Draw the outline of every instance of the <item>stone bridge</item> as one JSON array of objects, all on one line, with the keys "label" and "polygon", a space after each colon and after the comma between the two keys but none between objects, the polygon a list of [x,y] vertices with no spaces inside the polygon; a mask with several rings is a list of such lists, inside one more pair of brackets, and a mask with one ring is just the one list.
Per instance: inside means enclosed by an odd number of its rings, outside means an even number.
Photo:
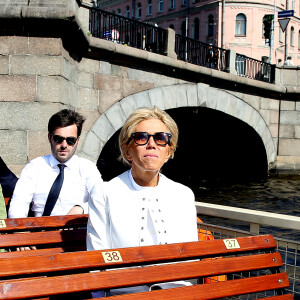
[{"label": "stone bridge", "polygon": [[118,153],[110,154],[115,147],[116,135],[128,115],[139,107],[155,105],[169,112],[179,125],[181,142],[173,163],[165,169],[172,171],[194,168],[224,173],[234,165],[236,174],[243,170],[261,171],[274,170],[300,170],[300,137],[299,72],[297,68],[276,68],[276,83],[272,84],[249,79],[180,61],[172,54],[164,56],[99,39],[90,36],[88,30],[88,9],[80,7],[80,1],[71,0],[49,1],[12,1],[0,1],[0,132],[1,144],[0,155],[17,175],[27,162],[35,157],[50,153],[47,138],[47,123],[50,116],[62,108],[70,107],[84,114],[87,118],[77,153],[95,162],[104,173],[119,173],[120,166],[113,162]]}]

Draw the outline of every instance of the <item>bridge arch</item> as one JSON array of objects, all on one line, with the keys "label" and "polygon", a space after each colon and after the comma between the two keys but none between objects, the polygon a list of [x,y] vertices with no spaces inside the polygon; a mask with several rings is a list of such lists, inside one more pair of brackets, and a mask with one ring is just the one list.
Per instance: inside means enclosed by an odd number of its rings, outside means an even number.
[{"label": "bridge arch", "polygon": [[99,118],[88,133],[82,146],[80,155],[87,157],[96,163],[104,146],[116,131],[122,127],[127,117],[135,110],[140,107],[152,107],[155,105],[164,110],[183,107],[202,107],[217,110],[234,117],[244,122],[253,128],[261,138],[266,152],[267,160],[269,167],[276,160],[276,148],[269,129],[259,112],[247,103],[237,97],[222,90],[211,87],[208,85],[200,83],[196,84],[183,84],[172,86],[159,87],[128,96],[113,105],[104,113]]}]

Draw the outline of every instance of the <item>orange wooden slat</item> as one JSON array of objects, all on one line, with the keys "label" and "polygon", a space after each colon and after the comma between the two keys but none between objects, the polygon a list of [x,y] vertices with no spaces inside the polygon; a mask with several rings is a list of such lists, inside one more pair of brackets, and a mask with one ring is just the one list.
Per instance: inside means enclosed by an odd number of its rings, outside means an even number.
[{"label": "orange wooden slat", "polygon": [[[282,265],[279,253],[263,254],[250,256],[232,257],[213,260],[208,260],[150,266],[144,267],[128,268],[108,271],[60,276],[56,276],[27,281],[23,282],[19,280],[15,282],[10,281],[8,286],[6,281],[0,281],[0,298],[7,299],[4,297],[10,293],[10,297],[31,297],[46,296],[54,294],[62,294],[68,292],[86,291],[100,289],[114,288],[138,285],[151,284],[159,282],[164,282],[202,277],[219,274],[253,270],[262,268],[275,267]],[[214,283],[213,286],[221,283]],[[13,270],[17,267],[13,265]],[[210,284],[205,285],[210,287]]]},{"label": "orange wooden slat", "polygon": [[[14,274],[22,274],[30,271],[32,273],[49,272],[60,269],[65,270],[90,268],[91,266],[98,267],[112,268],[121,265],[128,266],[151,263],[160,263],[174,261],[181,259],[196,259],[204,257],[208,254],[218,256],[221,254],[225,256],[227,250],[223,242],[223,250],[220,244],[221,240],[215,240],[206,242],[197,242],[152,246],[125,248],[100,251],[84,251],[80,253],[75,252],[36,256],[24,257],[17,257],[12,261],[9,256],[5,259],[1,259],[1,271],[0,276],[10,276]],[[108,251],[119,251],[123,261],[110,263],[105,263],[102,254]],[[258,237],[252,237],[250,238],[244,237],[239,239],[240,244],[244,244],[245,248],[235,249],[241,251],[251,248],[242,241],[246,241],[252,245],[251,249],[256,249],[261,244],[256,241],[262,240]],[[276,258],[278,255],[277,264],[281,259],[279,254],[274,254]],[[29,251],[21,251],[33,253],[39,250],[33,250]]]},{"label": "orange wooden slat", "polygon": [[159,290],[148,292],[108,297],[105,299],[123,300],[127,299],[134,300],[148,300],[146,299],[165,300],[207,300],[226,297],[258,292],[275,289],[282,288],[289,286],[289,282],[286,273],[275,274],[262,276],[243,279],[238,279],[230,281],[221,282],[214,284],[197,285],[166,290]]},{"label": "orange wooden slat", "polygon": [[51,244],[64,242],[77,241],[85,241],[86,235],[86,229],[74,229],[72,230],[61,230],[38,232],[28,232],[9,234],[4,234],[0,235],[0,248],[10,247],[14,247],[32,245]]},{"label": "orange wooden slat", "polygon": [[38,217],[16,218],[11,218],[5,219],[5,227],[0,227],[0,232],[6,232],[20,230],[40,229],[41,230],[47,228],[54,228],[78,226],[86,226],[88,218],[88,214],[84,214],[80,215],[74,215],[54,216]]}]

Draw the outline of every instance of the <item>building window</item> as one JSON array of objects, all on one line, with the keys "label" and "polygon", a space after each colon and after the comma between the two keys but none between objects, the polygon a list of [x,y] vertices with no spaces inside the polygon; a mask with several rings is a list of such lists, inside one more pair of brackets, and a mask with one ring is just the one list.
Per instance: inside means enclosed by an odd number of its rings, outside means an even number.
[{"label": "building window", "polygon": [[186,0],[182,0],[181,3],[182,6],[186,6]]},{"label": "building window", "polygon": [[207,40],[211,40],[211,41],[213,40],[214,32],[214,19],[213,15],[209,15],[207,19]]},{"label": "building window", "polygon": [[246,16],[243,14],[241,13],[236,16],[235,36],[246,36]]},{"label": "building window", "polygon": [[127,6],[126,7],[125,17],[130,18],[130,8],[131,7]]},{"label": "building window", "polygon": [[162,0],[158,0],[158,12],[163,12],[164,6],[164,1]]},{"label": "building window", "polygon": [[137,5],[136,18],[141,18],[142,12],[142,10],[141,3],[138,3]]},{"label": "building window", "polygon": [[117,9],[117,14],[120,15],[121,15],[121,9]]},{"label": "building window", "polygon": [[299,29],[298,36],[298,49],[300,52],[300,31]]},{"label": "building window", "polygon": [[279,27],[279,42],[283,43],[283,32],[280,26]]},{"label": "building window", "polygon": [[175,7],[175,0],[169,0],[169,9],[174,9]]},{"label": "building window", "polygon": [[199,40],[200,26],[199,18],[195,18],[193,24],[193,38],[197,40]]},{"label": "building window", "polygon": [[295,31],[293,25],[291,28],[290,43],[290,45],[294,47],[295,43]]},{"label": "building window", "polygon": [[152,15],[152,0],[148,0],[147,3],[147,15]]}]

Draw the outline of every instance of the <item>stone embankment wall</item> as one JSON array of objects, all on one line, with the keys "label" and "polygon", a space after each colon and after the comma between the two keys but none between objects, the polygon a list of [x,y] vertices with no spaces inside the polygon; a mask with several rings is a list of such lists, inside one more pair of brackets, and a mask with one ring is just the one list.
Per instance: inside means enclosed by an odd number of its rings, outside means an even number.
[{"label": "stone embankment wall", "polygon": [[[79,8],[76,0],[52,1],[0,1],[0,98],[0,134],[1,144],[0,155],[17,175],[27,162],[35,157],[49,153],[50,149],[47,137],[47,124],[51,115],[63,108],[70,107],[84,114],[87,120],[84,126],[80,144],[78,150],[78,154],[96,161],[98,155],[91,157],[86,151],[82,151],[82,144],[86,149],[94,145],[88,144],[86,138],[93,127],[106,111],[132,95],[143,95],[137,93],[161,88],[165,91],[172,86],[169,93],[163,94],[170,98],[160,99],[163,108],[173,102],[174,91],[185,91],[184,83],[203,83],[207,86],[198,88],[197,100],[185,105],[210,105],[212,109],[218,109],[251,123],[254,114],[259,117],[253,127],[259,131],[269,130],[274,150],[276,154],[272,165],[282,169],[300,169],[300,108],[298,104],[299,94],[299,72],[297,68],[277,69],[275,85],[248,79],[231,74],[189,64],[175,59],[172,50],[166,57],[88,36],[88,9]],[[201,100],[201,91],[206,91],[207,102]],[[216,99],[215,95],[223,95],[226,99],[226,108],[222,99]],[[107,120],[113,124],[118,122],[119,115],[114,115],[115,120]],[[168,49],[171,49],[172,40],[168,42]],[[57,27],[52,25],[59,22]],[[181,107],[175,103],[171,105]],[[35,26],[37,20],[41,21]],[[52,23],[47,23],[48,18]]]}]

